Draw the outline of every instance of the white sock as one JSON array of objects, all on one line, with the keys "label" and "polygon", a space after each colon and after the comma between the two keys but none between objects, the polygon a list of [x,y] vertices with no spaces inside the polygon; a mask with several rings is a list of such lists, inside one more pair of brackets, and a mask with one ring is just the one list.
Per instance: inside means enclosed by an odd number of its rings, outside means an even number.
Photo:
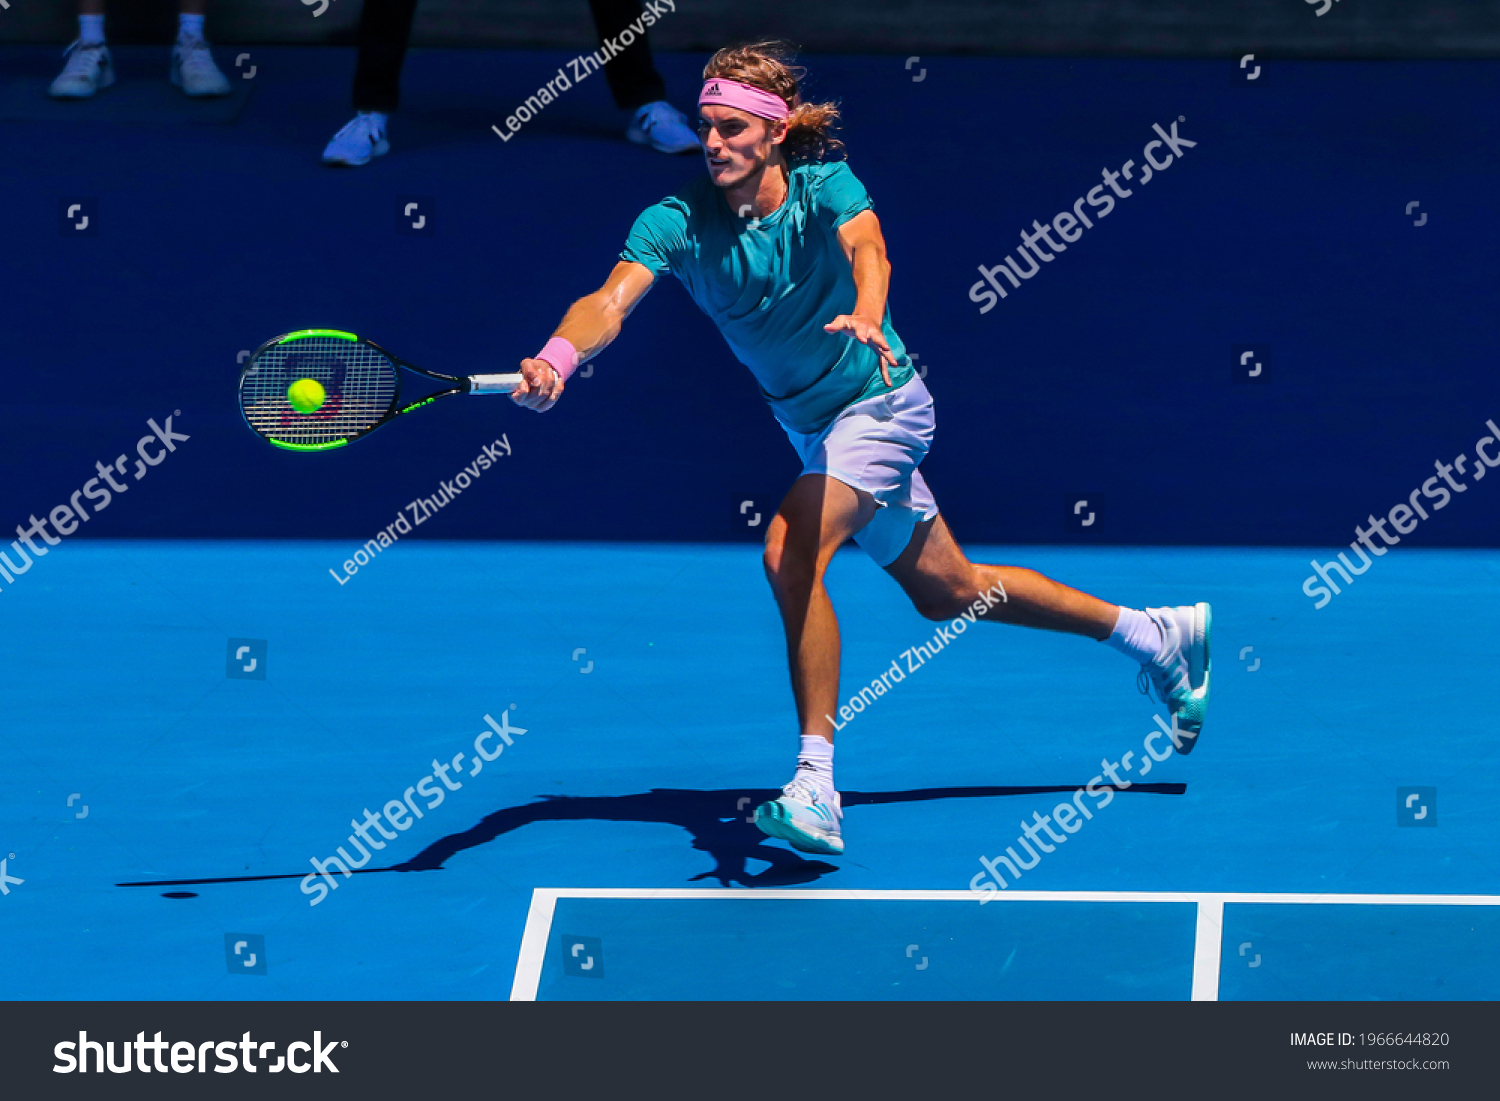
[{"label": "white sock", "polygon": [[99,45],[105,43],[104,28],[104,14],[80,14],[78,18],[80,28],[79,39],[82,45]]},{"label": "white sock", "polygon": [[381,133],[386,132],[387,115],[381,112],[367,111],[356,112],[361,116],[367,117],[373,120]]},{"label": "white sock", "polygon": [[199,14],[179,13],[179,38],[190,38],[199,39],[203,38],[205,15]]},{"label": "white sock", "polygon": [[834,745],[823,737],[803,735],[800,739],[800,746],[796,772],[794,778],[804,778],[813,783],[822,797],[831,800],[835,790],[833,775],[833,765]]},{"label": "white sock", "polygon": [[1145,612],[1121,606],[1116,624],[1110,637],[1104,641],[1110,646],[1139,664],[1146,664],[1158,656],[1164,641],[1159,627]]}]

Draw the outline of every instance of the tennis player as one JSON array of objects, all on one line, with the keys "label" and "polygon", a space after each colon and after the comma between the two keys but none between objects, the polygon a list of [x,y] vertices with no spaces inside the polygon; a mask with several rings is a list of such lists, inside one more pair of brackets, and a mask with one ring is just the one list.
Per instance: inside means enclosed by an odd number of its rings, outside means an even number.
[{"label": "tennis player", "polygon": [[1209,694],[1211,612],[1207,603],[1140,610],[1112,605],[1024,568],[974,564],[955,543],[918,468],[934,437],[933,401],[892,325],[887,297],[891,268],[871,198],[845,162],[825,159],[843,148],[831,132],[839,111],[830,103],[804,103],[787,48],[770,42],[720,50],[706,65],[698,107],[707,174],[642,212],[603,287],[574,303],[542,351],[520,363],[524,382],[511,396],[521,405],[543,412],[556,404],[574,370],[614,341],[628,315],[661,275],[671,272],[718,327],[741,362],[750,369],[804,465],[768,527],[763,564],[782,616],[801,736],[796,771],[780,797],[759,806],[754,819],[764,832],[808,853],[842,854],[841,809],[833,772],[833,719],[838,703],[841,636],[822,577],[834,553],[850,537],[901,585],[920,614],[933,621],[971,618],[1075,634],[1107,643],[1141,666],[1138,684],[1167,706],[1175,749],[1186,754],[1200,733]]}]

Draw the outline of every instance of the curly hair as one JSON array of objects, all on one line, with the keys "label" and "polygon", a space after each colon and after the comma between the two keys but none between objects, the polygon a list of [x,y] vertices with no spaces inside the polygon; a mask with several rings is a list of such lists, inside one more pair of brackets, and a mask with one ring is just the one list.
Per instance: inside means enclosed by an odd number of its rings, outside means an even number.
[{"label": "curly hair", "polygon": [[805,68],[793,63],[794,49],[787,43],[771,40],[724,48],[715,53],[703,70],[703,80],[722,78],[746,84],[776,94],[787,104],[790,113],[787,119],[788,132],[782,148],[789,163],[829,160],[844,153],[844,143],[832,134],[841,114],[834,102],[806,103],[799,96],[799,81],[805,74]]}]

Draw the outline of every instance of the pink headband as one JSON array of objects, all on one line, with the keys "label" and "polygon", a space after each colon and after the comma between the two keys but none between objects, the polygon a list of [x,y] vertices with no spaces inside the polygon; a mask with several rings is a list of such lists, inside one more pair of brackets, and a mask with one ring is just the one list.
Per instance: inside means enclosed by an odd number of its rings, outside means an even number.
[{"label": "pink headband", "polygon": [[774,121],[787,118],[790,112],[784,101],[776,94],[743,83],[722,78],[716,78],[706,82],[700,95],[699,106],[715,104],[743,110],[762,118]]}]

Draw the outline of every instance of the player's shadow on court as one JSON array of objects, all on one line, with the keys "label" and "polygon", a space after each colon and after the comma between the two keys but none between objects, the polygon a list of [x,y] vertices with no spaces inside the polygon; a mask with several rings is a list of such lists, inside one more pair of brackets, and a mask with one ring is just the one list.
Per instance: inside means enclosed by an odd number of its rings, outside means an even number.
[{"label": "player's shadow on court", "polygon": [[[715,867],[688,880],[716,879],[722,886],[772,887],[813,882],[838,868],[826,861],[804,857],[781,842],[772,843],[752,822],[754,807],[780,793],[775,790],[724,790],[654,789],[645,793],[616,796],[543,796],[540,801],[498,810],[467,830],[445,836],[406,861],[383,870],[410,872],[440,869],[451,856],[530,825],[547,822],[589,820],[670,824],[682,827],[691,835],[693,847],[713,857]],[[846,810],[863,805],[1075,792],[1080,785],[936,787],[892,792],[842,792],[842,805]],[[1135,783],[1127,790],[1115,786],[1115,792],[1178,795],[1186,790],[1182,783]],[[752,875],[746,867],[749,860],[765,861],[769,867]]]}]

